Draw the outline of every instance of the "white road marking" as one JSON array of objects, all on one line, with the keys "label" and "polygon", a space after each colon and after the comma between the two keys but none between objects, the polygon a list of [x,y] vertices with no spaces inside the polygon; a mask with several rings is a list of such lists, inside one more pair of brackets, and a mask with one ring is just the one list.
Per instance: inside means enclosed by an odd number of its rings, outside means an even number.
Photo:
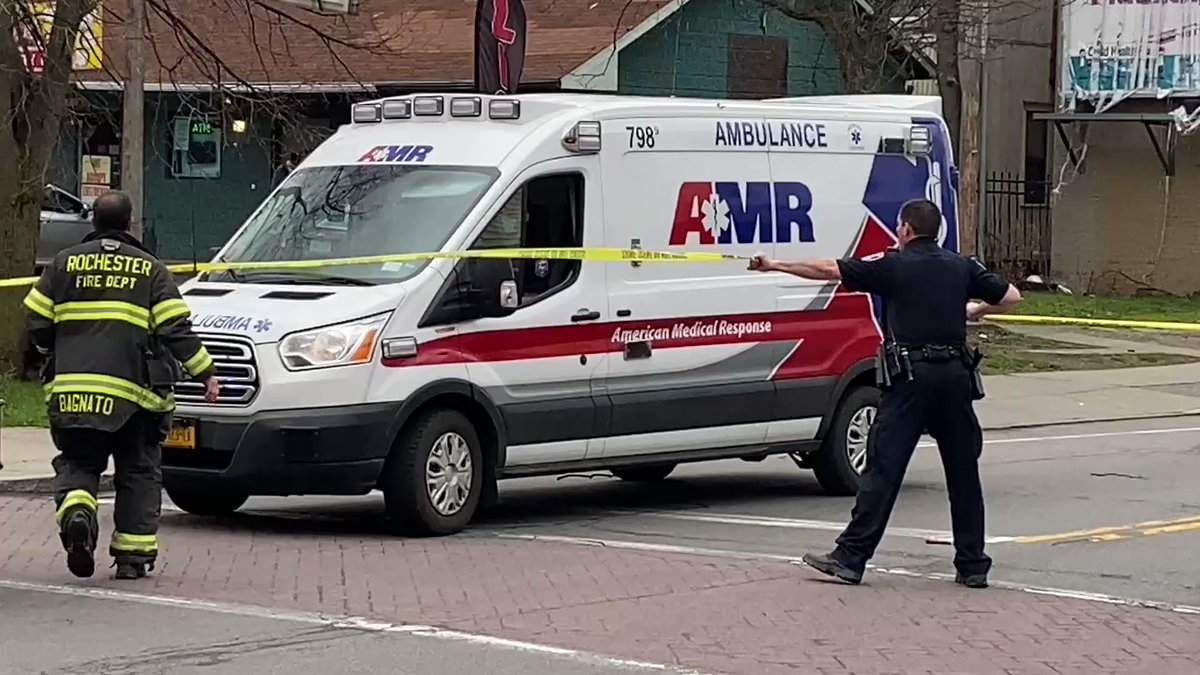
[{"label": "white road marking", "polygon": [[680,675],[703,675],[700,671],[676,668],[669,665],[603,656],[577,650],[415,624],[396,624],[352,616],[329,616],[317,613],[282,610],[261,606],[216,602],[92,587],[78,587],[24,582],[0,579],[0,588],[131,602],[143,604],[260,618],[361,631],[400,634],[456,641],[529,653],[543,654],[586,663],[623,669],[669,673]]},{"label": "white road marking", "polygon": [[[1152,429],[1135,430],[1042,436],[993,439],[985,438],[984,445],[1049,442],[1057,441],[1105,438],[1146,435],[1156,435],[1200,432],[1200,427],[1186,427],[1182,428]],[[919,443],[919,447],[937,447],[933,441]],[[985,434],[989,433],[985,429]]]},{"label": "white road marking", "polygon": [[[498,537],[504,538],[622,549],[640,551],[732,558],[747,560],[769,560],[804,565],[800,557],[783,555],[646,542],[550,535],[534,535],[502,534]],[[1105,594],[1037,586],[1004,581],[988,580],[991,586],[1004,589],[1091,602],[1156,609],[1191,615],[1200,615],[1200,607],[1121,597]],[[954,575],[936,573],[923,573],[900,568],[889,568],[868,564],[868,569],[876,573],[942,581],[953,581]]]},{"label": "white road marking", "polygon": [[[720,524],[841,532],[847,526],[844,522],[720,513],[703,512],[699,513],[689,511],[643,510],[630,509],[615,511],[623,515],[632,515],[684,521]],[[885,536],[894,536],[918,539],[931,544],[952,544],[952,533],[947,531],[910,528],[889,527]],[[985,540],[988,544],[1010,543],[1018,538],[1007,536],[992,536]]]}]

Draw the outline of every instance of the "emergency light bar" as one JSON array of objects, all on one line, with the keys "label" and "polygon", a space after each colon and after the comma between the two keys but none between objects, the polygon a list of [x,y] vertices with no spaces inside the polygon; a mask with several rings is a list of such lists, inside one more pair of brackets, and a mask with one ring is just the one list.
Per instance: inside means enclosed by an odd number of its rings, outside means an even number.
[{"label": "emergency light bar", "polygon": [[[352,106],[352,122],[357,123],[374,123],[388,120],[409,119],[413,117],[441,117],[445,111],[445,98],[441,96],[419,96],[411,99],[405,98],[388,99],[381,102],[361,103]],[[520,118],[521,108],[519,99],[494,99],[488,101],[488,118],[500,120],[515,120]],[[455,97],[450,100],[450,117],[481,117],[483,112],[483,98],[476,97]],[[598,135],[595,140],[598,150]]]},{"label": "emergency light bar", "polygon": [[482,99],[475,97],[469,98],[454,98],[451,100],[450,113],[452,117],[479,117],[482,113]]},{"label": "emergency light bar", "polygon": [[353,106],[352,115],[352,120],[356,123],[368,123],[379,122],[381,119],[381,110],[379,104],[357,104]]},{"label": "emergency light bar", "polygon": [[395,99],[384,101],[382,105],[382,115],[383,119],[409,119],[412,115],[412,102],[407,99]]},{"label": "emergency light bar", "polygon": [[441,116],[444,111],[444,99],[439,96],[429,96],[427,97],[416,97],[413,102],[413,108],[415,116]]},{"label": "emergency light bar", "polygon": [[520,101],[509,99],[494,99],[489,102],[489,117],[492,119],[518,119],[520,116]]}]

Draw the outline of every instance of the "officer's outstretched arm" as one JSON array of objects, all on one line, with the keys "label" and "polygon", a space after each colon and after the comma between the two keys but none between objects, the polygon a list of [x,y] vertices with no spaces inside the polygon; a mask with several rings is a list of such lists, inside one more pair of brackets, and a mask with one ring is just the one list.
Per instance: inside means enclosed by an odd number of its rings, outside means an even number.
[{"label": "officer's outstretched arm", "polygon": [[55,327],[54,321],[56,304],[53,284],[55,269],[54,265],[49,265],[44,270],[37,284],[28,292],[23,302],[27,315],[27,327],[31,342],[40,353],[46,354],[53,348]]},{"label": "officer's outstretched arm", "polygon": [[774,260],[762,254],[756,254],[751,261],[748,269],[762,271],[777,271],[808,279],[836,281],[841,280],[842,276],[841,270],[836,260],[830,259],[815,259],[790,261]]},{"label": "officer's outstretched arm", "polygon": [[996,303],[978,302],[968,302],[967,312],[969,320],[976,321],[990,314],[998,314],[1006,312],[1023,299],[1019,290],[1013,284],[1008,284],[1003,296]]},{"label": "officer's outstretched arm", "polygon": [[206,381],[214,375],[215,369],[213,360],[201,341],[192,329],[190,309],[183,299],[168,269],[159,263],[154,271],[152,281],[151,318],[152,329],[160,338],[175,358],[179,361],[190,376],[199,381]]}]

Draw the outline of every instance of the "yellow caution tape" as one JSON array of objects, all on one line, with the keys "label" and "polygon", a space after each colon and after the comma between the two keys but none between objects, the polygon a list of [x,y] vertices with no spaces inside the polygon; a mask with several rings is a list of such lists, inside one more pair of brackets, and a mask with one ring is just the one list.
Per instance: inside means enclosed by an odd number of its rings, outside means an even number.
[{"label": "yellow caution tape", "polygon": [[[306,269],[342,266],[414,262],[438,259],[510,259],[599,261],[608,262],[721,262],[739,260],[749,260],[749,256],[738,256],[716,253],[682,252],[678,253],[614,248],[518,248],[514,249],[493,249],[402,254],[326,259],[224,263],[188,263],[168,266],[173,273],[193,273],[231,271]],[[0,280],[0,288],[27,286],[37,282],[37,276]]]},{"label": "yellow caution tape", "polygon": [[1097,319],[1077,317],[1062,317],[998,314],[988,316],[988,320],[1003,321],[1017,323],[1073,325],[1100,327],[1143,329],[1180,331],[1200,331],[1200,323],[1106,319]]}]

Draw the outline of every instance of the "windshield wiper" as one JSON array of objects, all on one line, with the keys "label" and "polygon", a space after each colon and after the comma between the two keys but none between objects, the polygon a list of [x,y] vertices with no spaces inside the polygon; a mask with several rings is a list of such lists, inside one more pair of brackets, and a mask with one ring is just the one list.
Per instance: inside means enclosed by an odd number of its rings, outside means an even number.
[{"label": "windshield wiper", "polygon": [[297,270],[288,270],[270,270],[243,272],[236,277],[239,282],[254,283],[300,284],[319,285],[368,286],[372,286],[376,284],[366,280],[352,277]]}]

